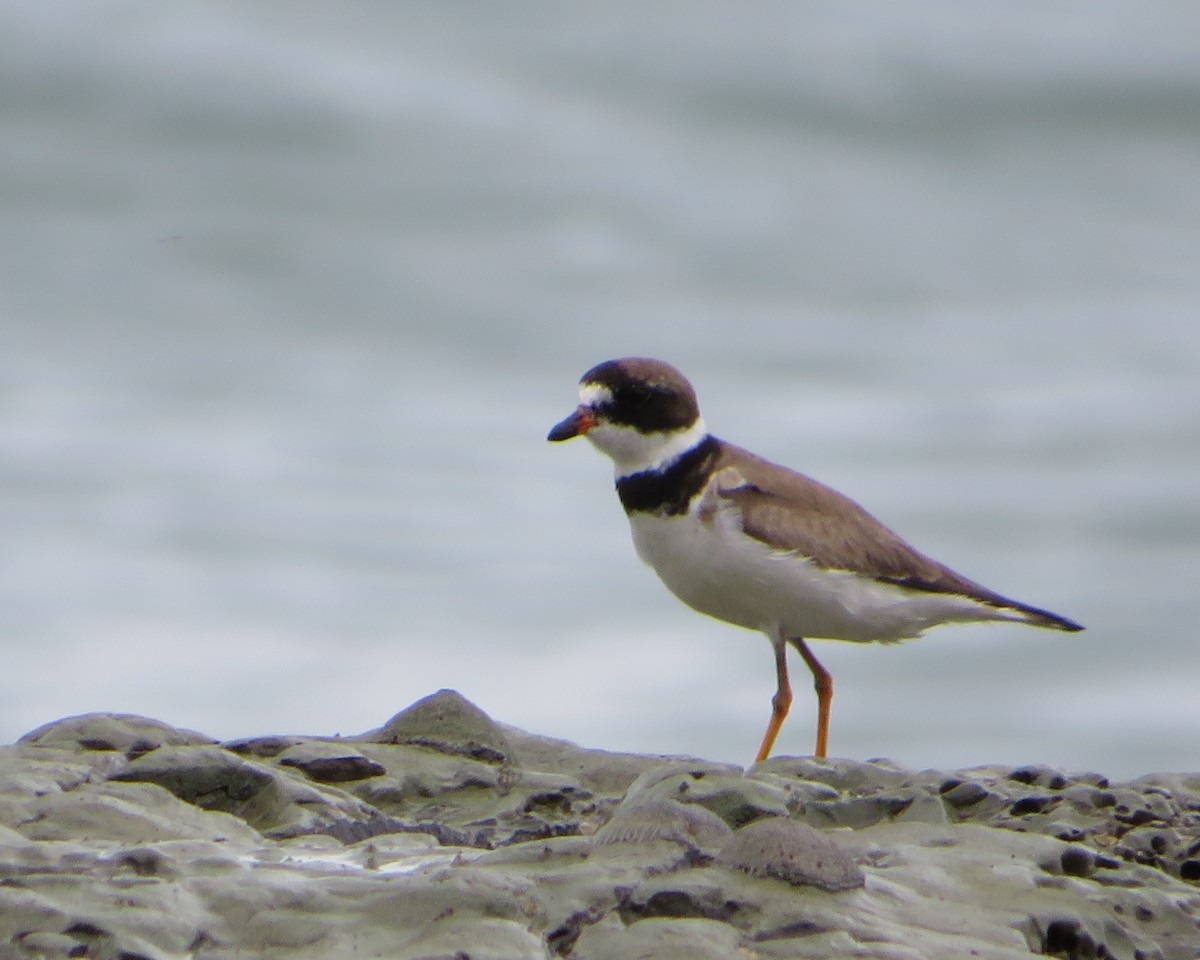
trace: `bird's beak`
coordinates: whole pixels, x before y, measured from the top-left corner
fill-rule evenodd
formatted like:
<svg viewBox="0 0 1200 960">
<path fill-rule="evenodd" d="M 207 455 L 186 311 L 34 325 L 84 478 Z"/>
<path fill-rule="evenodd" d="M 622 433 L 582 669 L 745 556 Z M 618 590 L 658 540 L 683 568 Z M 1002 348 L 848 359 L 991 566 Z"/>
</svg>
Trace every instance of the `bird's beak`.
<svg viewBox="0 0 1200 960">
<path fill-rule="evenodd" d="M 546 439 L 554 442 L 566 440 L 583 435 L 596 426 L 597 421 L 593 413 L 586 407 L 581 405 L 571 414 L 552 428 Z"/>
</svg>

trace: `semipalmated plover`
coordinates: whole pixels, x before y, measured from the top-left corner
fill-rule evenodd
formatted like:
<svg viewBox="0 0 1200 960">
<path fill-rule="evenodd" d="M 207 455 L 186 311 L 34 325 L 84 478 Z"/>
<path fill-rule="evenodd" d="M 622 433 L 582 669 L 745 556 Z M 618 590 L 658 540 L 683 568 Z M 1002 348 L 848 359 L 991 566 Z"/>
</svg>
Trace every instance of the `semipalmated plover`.
<svg viewBox="0 0 1200 960">
<path fill-rule="evenodd" d="M 580 379 L 578 408 L 549 432 L 550 442 L 583 435 L 614 462 L 617 492 L 629 519 L 636 551 L 678 598 L 704 614 L 767 634 L 774 650 L 777 681 L 770 720 L 755 761 L 767 759 L 792 700 L 786 660 L 786 645 L 794 645 L 812 673 L 819 702 L 815 756 L 826 756 L 832 679 L 807 645 L 809 638 L 859 642 L 892 642 L 920 636 L 925 629 L 948 622 L 1010 621 L 1067 631 L 1083 630 L 1079 624 L 1051 612 L 1009 599 L 968 579 L 917 551 L 849 498 L 816 481 L 714 437 L 706 430 L 691 383 L 664 361 L 634 357 L 607 361 L 592 368 Z"/>
</svg>

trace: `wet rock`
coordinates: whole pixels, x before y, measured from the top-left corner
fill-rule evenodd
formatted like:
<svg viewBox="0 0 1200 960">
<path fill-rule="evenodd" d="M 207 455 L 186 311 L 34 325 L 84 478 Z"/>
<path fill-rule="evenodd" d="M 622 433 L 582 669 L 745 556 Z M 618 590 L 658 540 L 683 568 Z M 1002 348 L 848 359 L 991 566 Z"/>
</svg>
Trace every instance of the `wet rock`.
<svg viewBox="0 0 1200 960">
<path fill-rule="evenodd" d="M 383 775 L 386 770 L 382 766 L 361 756 L 340 756 L 303 759 L 288 758 L 280 761 L 282 765 L 296 767 L 316 782 L 330 784 L 361 780 Z"/>
<path fill-rule="evenodd" d="M 277 825 L 284 820 L 285 796 L 272 772 L 219 748 L 186 746 L 161 749 L 133 761 L 123 770 L 113 775 L 111 780 L 157 784 L 184 801 L 206 810 L 216 810 L 229 813 L 259 830 Z"/>
<path fill-rule="evenodd" d="M 439 824 L 477 846 L 490 847 L 511 843 L 591 831 L 603 821 L 590 792 L 572 777 L 481 762 L 460 755 L 444 754 L 413 746 L 364 746 L 363 752 L 387 771 L 382 775 L 345 785 L 346 789 L 381 813 L 414 826 Z"/>
<path fill-rule="evenodd" d="M 8 882 L 0 888 L 0 944 L 18 941 L 34 932 L 58 933 L 68 925 L 69 906 L 59 903 L 52 893 L 48 896 L 31 889 L 16 877 L 17 872 L 10 867 L 6 873 Z"/>
<path fill-rule="evenodd" d="M 1183 773 L 1158 773 L 1148 774 L 1131 781 L 1130 787 L 1146 791 L 1157 791 L 1166 796 L 1172 797 L 1185 808 L 1194 811 L 1200 811 L 1200 772 L 1185 772 Z M 1107 780 L 1103 785 L 1108 786 Z"/>
<path fill-rule="evenodd" d="M 305 744 L 305 738 L 290 736 L 266 736 L 240 739 L 226 742 L 222 744 L 223 748 L 241 756 L 247 756 L 263 759 L 275 758 L 289 748 Z"/>
<path fill-rule="evenodd" d="M 1192 858 L 1200 849 L 1200 833 L 1194 830 L 1181 830 L 1152 824 L 1128 830 L 1111 849 L 1112 854 L 1128 862 L 1155 867 L 1186 880 L 1194 881 L 1199 878 L 1189 864 L 1195 862 Z"/>
<path fill-rule="evenodd" d="M 40 958 L 40 960 L 55 960 L 85 956 L 88 948 L 84 942 L 77 938 L 66 934 L 44 931 L 19 934 L 14 939 L 15 945 L 22 952 L 12 957 Z"/>
<path fill-rule="evenodd" d="M 1083 846 L 1073 845 L 1062 851 L 1059 860 L 1060 869 L 1064 875 L 1082 877 L 1090 876 L 1095 869 L 1095 854 Z"/>
<path fill-rule="evenodd" d="M 316 782 L 328 784 L 345 783 L 381 776 L 387 772 L 385 766 L 338 742 L 312 741 L 306 743 L 291 745 L 274 756 L 280 765 L 294 767 Z"/>
<path fill-rule="evenodd" d="M 124 768 L 128 762 L 123 754 L 108 752 L 85 752 L 77 746 L 62 748 L 19 745 L 0 749 L 0 822 L 10 822 L 19 819 L 21 809 L 42 796 L 64 792 L 104 779 L 113 772 Z"/>
<path fill-rule="evenodd" d="M 1116 924 L 1065 916 L 1035 917 L 1030 918 L 1026 926 L 1030 949 L 1039 954 L 1069 960 L 1104 960 L 1108 958 L 1128 958 L 1132 960 L 1144 957 L 1126 933 Z"/>
<path fill-rule="evenodd" d="M 697 850 L 714 853 L 733 833 L 722 818 L 701 806 L 669 800 L 637 799 L 630 803 L 620 805 L 609 821 L 594 834 L 594 846 L 628 843 L 643 843 L 659 840 L 667 840 Z"/>
<path fill-rule="evenodd" d="M 657 960 L 728 960 L 739 955 L 739 934 L 736 929 L 720 922 L 701 919 L 651 918 L 611 929 L 601 926 L 587 928 L 571 955 L 572 960 L 630 960 L 634 958 L 653 958 Z"/>
<path fill-rule="evenodd" d="M 1031 765 L 1011 769 L 1007 775 L 1006 779 L 1031 786 L 1037 786 L 1052 790 L 1061 790 L 1067 786 L 1070 781 L 1063 773 L 1052 768 L 1038 765 Z"/>
<path fill-rule="evenodd" d="M 165 747 L 133 761 L 110 779 L 116 781 L 157 784 L 187 803 L 205 810 L 228 813 L 269 837 L 282 838 L 303 834 L 332 832 L 357 839 L 377 831 L 385 816 L 381 811 L 331 787 L 310 783 L 302 774 L 284 767 L 269 767 L 257 761 L 245 759 L 218 747 L 191 746 L 187 747 Z M 355 823 L 364 825 L 356 830 L 348 825 Z"/>
<path fill-rule="evenodd" d="M 1056 956 L 1195 960 L 1200 910 L 1200 776 L 1166 774 L 1113 785 L 1097 774 L 1072 775 L 1046 767 L 908 771 L 889 763 L 776 758 L 750 770 L 693 759 L 626 756 L 591 750 L 495 724 L 456 695 L 442 694 L 384 734 L 350 738 L 256 737 L 224 744 L 144 718 L 89 716 L 48 725 L 0 752 L 0 957 L 341 956 L 571 958 L 833 957 L 1013 960 L 1039 950 Z M 857 824 L 834 832 L 807 832 L 806 821 Z M 830 879 L 829 864 L 840 864 L 848 880 Z"/>
<path fill-rule="evenodd" d="M 417 745 L 487 763 L 497 764 L 507 761 L 512 748 L 501 727 L 481 710 L 453 690 L 443 689 L 419 701 L 392 717 L 371 739 L 381 743 Z"/>
<path fill-rule="evenodd" d="M 602 750 L 583 748 L 567 741 L 533 734 L 505 724 L 497 724 L 509 744 L 513 766 L 568 777 L 595 795 L 622 796 L 634 781 L 646 771 L 662 765 L 664 758 L 653 756 L 622 754 Z"/>
<path fill-rule="evenodd" d="M 755 769 L 768 771 L 799 780 L 808 780 L 826 784 L 842 793 L 866 793 L 908 785 L 911 781 L 912 773 L 887 760 L 877 760 L 864 762 L 846 759 L 805 757 L 807 758 L 775 758 L 756 765 Z"/>
<path fill-rule="evenodd" d="M 630 786 L 627 796 L 632 800 L 669 800 L 703 806 L 734 828 L 764 816 L 785 816 L 789 813 L 787 792 L 775 785 L 744 776 L 738 768 L 712 764 L 679 764 L 675 763 L 650 770 L 643 774 Z"/>
<path fill-rule="evenodd" d="M 738 830 L 721 850 L 717 858 L 719 864 L 746 872 L 754 876 L 775 878 L 796 886 L 809 885 L 831 892 L 839 892 L 862 887 L 866 879 L 852 856 L 846 852 L 829 836 L 805 824 L 783 817 L 760 819 Z"/>
<path fill-rule="evenodd" d="M 902 791 L 845 798 L 830 802 L 810 804 L 804 808 L 803 817 L 809 824 L 823 829 L 834 828 L 863 828 L 880 822 L 914 820 L 929 822 L 943 822 L 947 819 L 945 807 L 941 800 L 927 790 L 911 788 Z"/>
<path fill-rule="evenodd" d="M 1100 788 L 1086 784 L 1075 784 L 1063 790 L 1062 799 L 1076 809 L 1086 813 L 1093 813 L 1113 807 L 1116 801 L 1115 795 L 1111 790 Z"/>
<path fill-rule="evenodd" d="M 70 792 L 46 794 L 27 804 L 24 818 L 13 826 L 28 839 L 43 842 L 65 842 L 81 838 L 96 842 L 140 844 L 186 839 L 204 839 L 216 842 L 237 841 L 246 843 L 259 842 L 262 838 L 240 818 L 216 812 L 208 812 L 181 800 L 156 784 L 110 783 L 90 784 Z"/>
<path fill-rule="evenodd" d="M 622 897 L 617 905 L 617 910 L 623 921 L 628 924 L 647 918 L 673 918 L 680 919 L 697 918 L 733 922 L 748 904 L 731 894 L 729 885 L 723 884 L 713 871 L 684 870 L 650 876 Z"/>
<path fill-rule="evenodd" d="M 197 732 L 178 729 L 156 720 L 134 715 L 118 714 L 85 714 L 45 724 L 21 737 L 18 744 L 42 746 L 71 746 L 90 751 L 117 751 L 132 757 L 137 757 L 163 746 L 181 746 L 214 744 L 215 740 Z"/>
<path fill-rule="evenodd" d="M 1009 813 L 1015 817 L 1046 813 L 1054 809 L 1062 798 L 1051 796 L 1030 796 L 1022 797 L 1015 801 L 1009 808 Z"/>
<path fill-rule="evenodd" d="M 1062 850 L 1056 862 L 1052 861 L 1044 865 L 1049 872 L 1078 877 L 1092 877 L 1097 870 L 1105 869 L 1110 870 L 1120 868 L 1120 861 L 1096 852 L 1078 843 L 1072 843 Z"/>
<path fill-rule="evenodd" d="M 435 958 L 469 958 L 473 960 L 551 960 L 551 955 L 545 941 L 528 930 L 525 925 L 510 920 L 484 917 L 460 918 L 453 914 L 437 919 L 409 941 L 398 945 L 389 955 L 397 960 L 431 960 Z"/>
<path fill-rule="evenodd" d="M 128 871 L 139 877 L 165 877 L 175 874 L 174 864 L 171 858 L 161 850 L 154 847 L 129 847 L 102 859 L 100 863 L 107 866 L 111 875 L 119 875 Z"/>
<path fill-rule="evenodd" d="M 787 778 L 773 773 L 755 769 L 749 776 L 753 779 L 771 784 L 782 790 L 787 798 L 787 808 L 792 813 L 802 813 L 809 805 L 837 801 L 841 796 L 840 792 L 831 786 L 820 782 Z"/>
<path fill-rule="evenodd" d="M 639 799 L 669 799 L 689 802 L 693 789 L 707 778 L 722 777 L 740 777 L 743 772 L 737 765 L 695 760 L 669 760 L 658 763 L 638 776 L 628 787 L 625 793 L 626 800 L 631 801 Z"/>
<path fill-rule="evenodd" d="M 1113 790 L 1114 800 L 1112 807 L 1112 815 L 1119 822 L 1135 828 L 1150 823 L 1168 823 L 1178 818 L 1182 811 L 1162 788 L 1138 789 L 1131 786 Z"/>
<path fill-rule="evenodd" d="M 983 785 L 977 782 L 964 782 L 960 780 L 946 781 L 940 792 L 945 803 L 957 809 L 972 807 L 992 795 Z"/>
</svg>

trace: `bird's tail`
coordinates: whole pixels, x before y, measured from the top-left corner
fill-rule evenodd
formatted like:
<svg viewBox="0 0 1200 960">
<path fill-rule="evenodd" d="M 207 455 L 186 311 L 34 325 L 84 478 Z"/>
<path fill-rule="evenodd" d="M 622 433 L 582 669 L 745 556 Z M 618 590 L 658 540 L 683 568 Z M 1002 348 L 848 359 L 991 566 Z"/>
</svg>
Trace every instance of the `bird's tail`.
<svg viewBox="0 0 1200 960">
<path fill-rule="evenodd" d="M 1085 629 L 1081 624 L 1049 611 L 1013 601 L 1009 601 L 1003 605 L 1021 615 L 1017 619 L 1034 626 L 1070 632 L 1077 632 Z"/>
</svg>

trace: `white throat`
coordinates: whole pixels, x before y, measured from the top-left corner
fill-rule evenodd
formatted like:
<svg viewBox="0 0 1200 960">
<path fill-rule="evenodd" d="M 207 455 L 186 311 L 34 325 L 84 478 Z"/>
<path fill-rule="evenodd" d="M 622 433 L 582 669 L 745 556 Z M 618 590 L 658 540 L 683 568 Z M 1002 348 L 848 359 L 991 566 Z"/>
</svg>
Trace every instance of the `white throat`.
<svg viewBox="0 0 1200 960">
<path fill-rule="evenodd" d="M 686 430 L 644 433 L 632 427 L 601 422 L 587 432 L 586 437 L 594 446 L 613 460 L 615 476 L 619 479 L 642 472 L 663 470 L 682 455 L 695 447 L 707 437 L 708 431 L 703 418 L 699 417 Z"/>
</svg>

